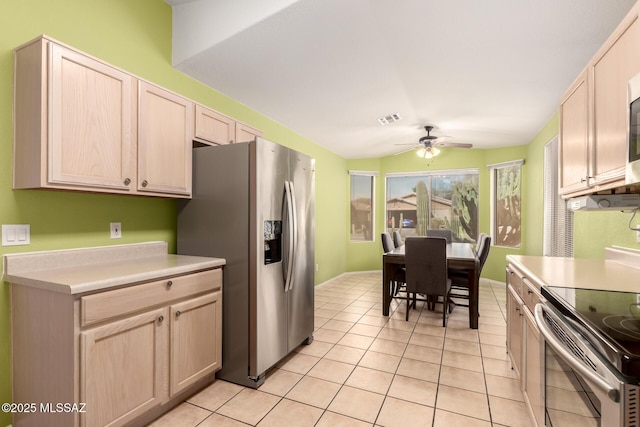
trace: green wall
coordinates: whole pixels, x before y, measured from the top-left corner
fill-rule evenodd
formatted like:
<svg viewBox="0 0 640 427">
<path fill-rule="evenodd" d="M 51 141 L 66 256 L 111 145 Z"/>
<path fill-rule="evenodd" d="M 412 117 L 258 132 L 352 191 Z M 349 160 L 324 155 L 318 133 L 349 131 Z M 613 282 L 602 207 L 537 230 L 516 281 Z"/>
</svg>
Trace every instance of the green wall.
<svg viewBox="0 0 640 427">
<path fill-rule="evenodd" d="M 558 115 L 556 112 L 527 145 L 484 150 L 442 149 L 443 153 L 429 164 L 412 153 L 378 159 L 347 160 L 348 169 L 378 171 L 379 175 L 376 180 L 375 230 L 373 242 L 347 242 L 348 271 L 378 270 L 382 267 L 380 234 L 384 229 L 385 173 L 405 172 L 467 168 L 478 168 L 480 173 L 480 231 L 490 233 L 489 176 L 486 165 L 519 159 L 525 159 L 522 176 L 522 247 L 517 249 L 492 246 L 488 260 L 484 267 L 482 276 L 490 279 L 504 281 L 505 257 L 510 254 L 543 255 L 543 201 L 544 179 L 544 147 L 558 132 Z M 604 258 L 604 248 L 614 245 L 631 248 L 640 249 L 640 243 L 636 243 L 636 232 L 628 229 L 631 213 L 613 212 L 579 212 L 574 215 L 574 256 L 584 258 Z M 640 214 L 631 225 L 640 224 Z"/>
<path fill-rule="evenodd" d="M 19 252 L 130 243 L 154 240 L 168 241 L 170 250 L 175 252 L 175 226 L 176 203 L 172 200 L 131 196 L 103 195 L 11 189 L 12 163 L 12 115 L 13 49 L 41 34 L 46 34 L 145 79 L 174 91 L 264 131 L 265 137 L 316 157 L 316 262 L 320 268 L 315 275 L 317 284 L 346 271 L 346 248 L 344 244 L 344 226 L 347 222 L 348 209 L 336 209 L 336 200 L 348 199 L 348 187 L 344 181 L 347 161 L 280 125 L 186 76 L 171 66 L 172 8 L 162 0 L 3 0 L 0 4 L 0 223 L 5 224 L 31 224 L 31 246 L 0 247 L 0 255 Z M 0 282 L 0 403 L 11 401 L 10 360 L 10 305 L 9 286 Z M 121 221 L 123 229 L 123 239 L 113 241 L 109 237 L 110 221 Z M 10 424 L 11 416 L 0 412 L 0 427 Z"/>
<path fill-rule="evenodd" d="M 476 168 L 479 172 L 479 230 L 486 233 L 490 232 L 490 176 L 486 166 L 491 164 L 526 158 L 527 145 L 495 149 L 465 149 L 443 148 L 441 154 L 430 162 L 416 156 L 413 151 L 399 155 L 385 157 L 381 159 L 369 159 L 347 160 L 348 168 L 354 170 L 367 170 L 378 171 L 380 176 L 376 177 L 374 242 L 348 242 L 348 271 L 379 270 L 382 265 L 382 246 L 379 234 L 385 230 L 385 175 L 388 173 L 426 171 L 471 168 Z M 512 253 L 519 254 L 524 253 L 527 236 L 523 233 L 523 244 L 521 249 L 511 249 L 492 246 L 489 257 L 483 271 L 483 277 L 504 281 L 505 256 Z M 526 175 L 527 165 L 525 164 L 523 171 L 523 189 L 527 181 Z M 523 206 L 523 230 L 526 229 L 527 216 Z M 523 205 L 527 202 L 523 196 Z"/>
<path fill-rule="evenodd" d="M 489 232 L 489 175 L 485 165 L 522 158 L 526 160 L 523 170 L 523 243 L 519 251 L 493 247 L 482 276 L 503 281 L 505 257 L 508 253 L 542 254 L 542 172 L 544 144 L 558 132 L 557 115 L 552 118 L 528 145 L 490 150 L 445 149 L 429 166 L 412 153 L 375 159 L 345 160 L 282 126 L 188 77 L 171 67 L 171 7 L 162 0 L 2 0 L 0 17 L 0 223 L 27 223 L 31 225 L 31 246 L 0 247 L 0 256 L 7 253 L 139 242 L 153 240 L 167 241 L 171 251 L 175 251 L 175 221 L 176 205 L 173 200 L 127 196 L 103 195 L 11 189 L 12 159 L 12 49 L 44 33 L 150 81 L 165 87 L 264 131 L 265 137 L 304 152 L 316 158 L 316 276 L 316 283 L 321 283 L 347 271 L 377 270 L 381 269 L 381 246 L 379 234 L 384 227 L 384 177 L 386 173 L 459 168 L 478 168 L 480 173 L 480 231 Z M 593 212 L 577 214 L 575 224 L 576 256 L 603 257 L 603 247 L 613 244 L 639 248 L 633 232 L 625 228 L 630 214 Z M 376 238 L 374 242 L 349 243 L 349 169 L 377 171 L 375 220 Z M 0 403 L 11 401 L 10 365 L 9 285 L 1 284 L 0 292 Z M 109 239 L 110 221 L 121 221 L 123 228 L 123 238 L 115 241 Z M 12 417 L 0 412 L 0 427 L 9 424 Z"/>
</svg>

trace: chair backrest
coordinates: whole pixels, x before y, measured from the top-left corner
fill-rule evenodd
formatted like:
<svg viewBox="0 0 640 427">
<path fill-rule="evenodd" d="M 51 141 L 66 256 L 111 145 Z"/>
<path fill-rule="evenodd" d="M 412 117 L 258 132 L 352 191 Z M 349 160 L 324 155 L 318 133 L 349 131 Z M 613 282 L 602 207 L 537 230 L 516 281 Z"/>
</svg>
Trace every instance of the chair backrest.
<svg viewBox="0 0 640 427">
<path fill-rule="evenodd" d="M 479 266 L 478 277 L 483 267 L 488 257 L 489 252 L 491 245 L 491 237 L 485 234 L 479 244 L 477 250 L 477 254 L 479 261 Z"/>
<path fill-rule="evenodd" d="M 387 232 L 383 232 L 381 235 L 383 250 L 384 254 L 390 252 L 395 249 L 395 246 L 392 239 L 390 234 Z"/>
<path fill-rule="evenodd" d="M 396 248 L 402 245 L 403 244 L 401 235 L 399 231 L 398 230 L 394 230 L 393 233 L 393 242 Z"/>
<path fill-rule="evenodd" d="M 427 230 L 427 237 L 441 237 L 445 238 L 447 243 L 451 243 L 453 235 L 451 230 L 443 229 L 431 229 Z"/>
<path fill-rule="evenodd" d="M 443 295 L 446 289 L 447 275 L 446 239 L 441 237 L 407 237 L 405 240 L 405 259 L 407 292 L 414 293 L 414 292 L 430 294 L 436 294 Z"/>
</svg>

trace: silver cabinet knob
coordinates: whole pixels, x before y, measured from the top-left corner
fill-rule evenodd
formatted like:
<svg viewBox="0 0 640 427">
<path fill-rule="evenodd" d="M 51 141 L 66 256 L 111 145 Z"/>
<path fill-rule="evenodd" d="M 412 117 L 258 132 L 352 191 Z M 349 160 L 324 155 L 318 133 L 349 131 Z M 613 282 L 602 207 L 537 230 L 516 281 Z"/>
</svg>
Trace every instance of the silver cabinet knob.
<svg viewBox="0 0 640 427">
<path fill-rule="evenodd" d="M 181 311 L 176 311 L 175 313 L 175 317 L 177 318 L 181 315 Z"/>
<path fill-rule="evenodd" d="M 170 280 L 169 280 L 166 285 L 170 288 L 173 284 L 174 283 Z"/>
<path fill-rule="evenodd" d="M 147 180 L 143 180 L 142 183 L 142 187 L 147 187 L 148 183 L 148 182 Z"/>
<path fill-rule="evenodd" d="M 126 178 L 124 181 L 124 185 L 128 185 L 126 186 L 130 185 L 131 181 L 131 179 L 130 178 Z"/>
<path fill-rule="evenodd" d="M 161 323 L 164 321 L 164 315 L 163 317 L 162 315 L 158 317 L 158 322 Z"/>
</svg>

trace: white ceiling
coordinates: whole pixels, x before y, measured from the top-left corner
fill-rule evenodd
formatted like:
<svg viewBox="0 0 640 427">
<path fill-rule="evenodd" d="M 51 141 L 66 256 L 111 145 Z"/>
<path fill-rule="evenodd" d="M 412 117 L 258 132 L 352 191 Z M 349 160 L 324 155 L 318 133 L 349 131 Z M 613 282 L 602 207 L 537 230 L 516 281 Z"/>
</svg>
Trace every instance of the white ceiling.
<svg viewBox="0 0 640 427">
<path fill-rule="evenodd" d="M 379 157 L 407 150 L 395 144 L 414 143 L 424 134 L 423 125 L 435 125 L 434 135 L 452 136 L 451 142 L 471 143 L 480 148 L 527 144 L 557 110 L 560 97 L 630 8 L 636 0 L 286 0 L 164 0 L 173 6 L 173 63 L 176 68 L 345 158 Z M 397 112 L 403 119 L 382 127 L 377 118 Z"/>
</svg>

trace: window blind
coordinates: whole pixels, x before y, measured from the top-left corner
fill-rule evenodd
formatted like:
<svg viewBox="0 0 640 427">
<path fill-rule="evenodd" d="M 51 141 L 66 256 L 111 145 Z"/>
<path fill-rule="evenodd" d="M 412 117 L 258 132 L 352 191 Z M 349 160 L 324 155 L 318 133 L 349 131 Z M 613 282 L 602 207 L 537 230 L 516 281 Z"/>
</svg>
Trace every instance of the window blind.
<svg viewBox="0 0 640 427">
<path fill-rule="evenodd" d="M 573 257 L 573 212 L 567 209 L 567 202 L 561 198 L 558 191 L 559 181 L 559 176 L 558 155 L 559 145 L 557 135 L 545 145 L 544 158 L 544 214 L 543 247 L 543 256 Z"/>
</svg>

